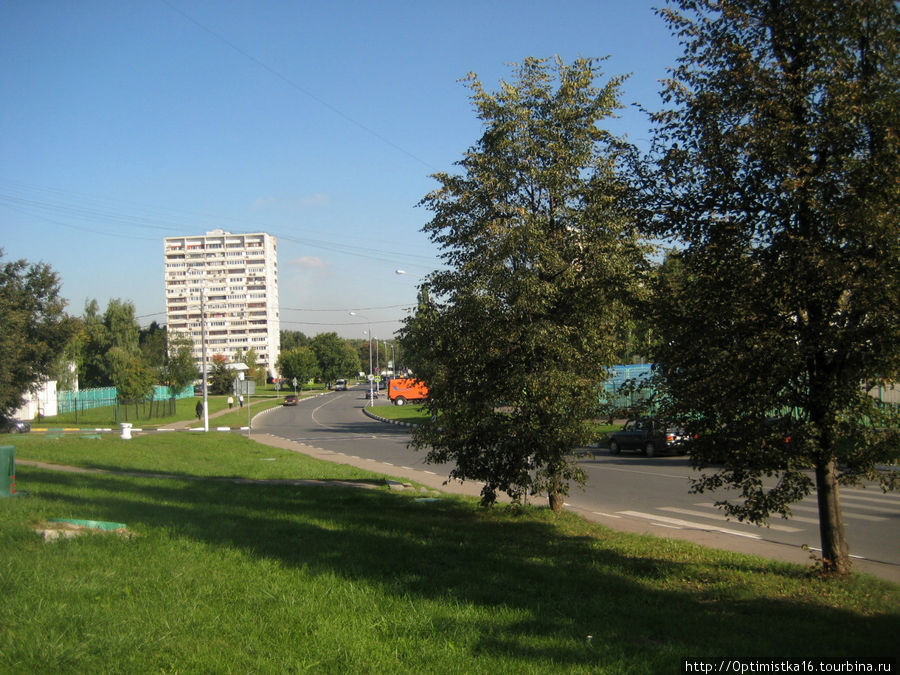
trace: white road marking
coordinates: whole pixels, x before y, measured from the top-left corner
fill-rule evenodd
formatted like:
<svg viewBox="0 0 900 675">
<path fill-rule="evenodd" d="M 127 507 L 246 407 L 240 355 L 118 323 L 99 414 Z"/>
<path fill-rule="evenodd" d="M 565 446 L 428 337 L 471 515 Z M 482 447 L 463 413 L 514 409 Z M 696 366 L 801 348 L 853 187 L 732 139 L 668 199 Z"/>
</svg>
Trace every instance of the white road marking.
<svg viewBox="0 0 900 675">
<path fill-rule="evenodd" d="M 736 531 L 721 527 L 672 518 L 662 517 L 656 514 L 651 514 L 634 511 L 620 511 L 619 514 L 677 526 L 693 529 L 697 529 L 709 531 L 715 531 L 736 536 L 755 539 L 763 539 L 760 535 Z"/>
<path fill-rule="evenodd" d="M 717 520 L 724 520 L 723 516 L 718 513 L 710 513 L 675 507 L 659 507 L 660 510 L 692 516 Z M 772 530 L 792 533 L 793 532 L 799 532 L 804 531 L 800 528 L 796 528 L 787 526 L 770 524 L 767 527 Z"/>
</svg>

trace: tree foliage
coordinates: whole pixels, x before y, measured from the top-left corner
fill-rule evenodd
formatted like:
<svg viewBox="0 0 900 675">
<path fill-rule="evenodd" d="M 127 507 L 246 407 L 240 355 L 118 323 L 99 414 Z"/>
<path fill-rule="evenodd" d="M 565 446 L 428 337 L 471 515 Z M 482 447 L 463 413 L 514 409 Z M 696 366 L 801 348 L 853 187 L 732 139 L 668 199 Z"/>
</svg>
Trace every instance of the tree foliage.
<svg viewBox="0 0 900 675">
<path fill-rule="evenodd" d="M 334 332 L 317 334 L 310 342 L 310 346 L 315 354 L 318 363 L 319 375 L 328 385 L 339 378 L 346 377 L 357 372 L 359 368 L 359 359 L 354 349 Z"/>
<path fill-rule="evenodd" d="M 211 360 L 212 364 L 207 374 L 208 380 L 208 393 L 222 395 L 232 393 L 234 388 L 234 380 L 237 375 L 235 371 L 228 367 L 228 361 L 227 357 L 221 354 L 214 354 Z"/>
<path fill-rule="evenodd" d="M 189 337 L 173 335 L 168 339 L 168 355 L 162 374 L 162 381 L 169 389 L 170 395 L 174 397 L 201 376 L 193 357 L 193 343 Z"/>
<path fill-rule="evenodd" d="M 290 381 L 295 377 L 301 389 L 303 384 L 318 375 L 318 363 L 315 352 L 309 346 L 297 346 L 287 350 L 282 350 L 278 360 L 277 367 L 283 378 Z"/>
<path fill-rule="evenodd" d="M 877 466 L 898 445 L 897 426 L 865 391 L 868 386 L 900 376 L 900 241 L 897 216 L 900 212 L 898 8 L 892 0 L 697 0 L 681 0 L 681 11 L 669 8 L 661 12 L 686 49 L 663 92 L 668 108 L 656 114 L 655 171 L 645 187 L 651 233 L 676 239 L 681 247 L 658 278 L 659 303 L 653 324 L 663 332 L 656 353 L 676 412 L 702 434 L 694 455 L 698 464 L 725 459 L 725 469 L 699 480 L 697 491 L 735 485 L 744 499 L 724 504 L 729 514 L 762 522 L 772 513 L 790 514 L 789 504 L 808 494 L 814 486 L 806 469 L 814 469 L 824 564 L 829 571 L 845 573 L 849 565 L 837 484 L 878 475 Z"/>
<path fill-rule="evenodd" d="M 461 175 L 436 174 L 439 187 L 420 202 L 434 214 L 425 230 L 439 247 L 447 269 L 433 272 L 421 288 L 418 310 L 400 333 L 404 360 L 428 385 L 433 422 L 416 428 L 414 445 L 429 449 L 428 461 L 454 463 L 451 477 L 484 481 L 483 503 L 493 503 L 499 490 L 517 499 L 529 493 L 548 493 L 552 508 L 560 508 L 570 481 L 583 482 L 583 474 L 568 454 L 591 439 L 591 419 L 597 415 L 598 386 L 620 345 L 618 326 L 629 319 L 628 305 L 644 263 L 636 229 L 625 208 L 625 185 L 619 174 L 627 148 L 597 125 L 616 111 L 622 78 L 615 77 L 599 87 L 600 67 L 594 59 L 579 59 L 571 65 L 530 58 L 515 67 L 515 82 L 502 82 L 497 92 L 488 92 L 473 74 L 466 80 L 485 132 L 459 163 Z"/>
<path fill-rule="evenodd" d="M 23 259 L 0 264 L 0 369 L 0 416 L 11 416 L 24 402 L 24 394 L 54 372 L 57 359 L 76 330 L 76 322 L 64 313 L 66 302 L 59 296 L 59 281 L 55 272 L 45 263 L 30 264 Z M 0 248 L 0 261 L 4 254 Z"/>
</svg>

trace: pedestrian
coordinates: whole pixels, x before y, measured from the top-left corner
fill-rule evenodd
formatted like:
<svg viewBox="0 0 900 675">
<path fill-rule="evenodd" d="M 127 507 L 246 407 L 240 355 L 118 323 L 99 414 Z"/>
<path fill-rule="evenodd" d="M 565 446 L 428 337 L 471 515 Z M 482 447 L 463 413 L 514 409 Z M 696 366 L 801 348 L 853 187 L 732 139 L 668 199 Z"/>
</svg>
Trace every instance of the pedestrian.
<svg viewBox="0 0 900 675">
<path fill-rule="evenodd" d="M 227 401 L 229 409 L 232 409 L 234 401 L 232 396 L 227 397 Z"/>
<path fill-rule="evenodd" d="M 199 421 L 203 417 L 204 407 L 202 401 L 198 401 L 196 407 L 196 414 Z"/>
<path fill-rule="evenodd" d="M 242 394 L 240 394 L 239 397 L 239 405 L 242 409 L 244 400 Z"/>
</svg>

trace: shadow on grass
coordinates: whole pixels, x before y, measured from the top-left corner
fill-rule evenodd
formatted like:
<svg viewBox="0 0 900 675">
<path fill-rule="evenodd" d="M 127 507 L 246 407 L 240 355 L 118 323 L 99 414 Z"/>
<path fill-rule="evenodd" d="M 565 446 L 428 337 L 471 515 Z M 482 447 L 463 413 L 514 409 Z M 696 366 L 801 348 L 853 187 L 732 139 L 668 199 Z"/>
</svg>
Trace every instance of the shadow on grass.
<svg viewBox="0 0 900 675">
<path fill-rule="evenodd" d="M 521 518 L 504 511 L 483 512 L 470 502 L 452 499 L 426 503 L 384 491 L 203 482 L 157 481 L 117 476 L 58 473 L 29 469 L 20 472 L 19 484 L 28 484 L 39 510 L 57 517 L 86 517 L 124 522 L 137 533 L 163 528 L 209 545 L 240 549 L 289 567 L 373 584 L 399 596 L 478 606 L 492 611 L 510 607 L 528 618 L 511 625 L 485 621 L 479 627 L 479 653 L 543 660 L 586 670 L 597 664 L 597 650 L 602 644 L 605 656 L 632 665 L 675 664 L 680 658 L 830 658 L 890 656 L 899 630 L 897 614 L 867 616 L 817 603 L 777 598 L 779 585 L 788 596 L 797 583 L 809 585 L 808 598 L 829 594 L 827 582 L 806 578 L 803 569 L 732 556 L 722 566 L 695 560 L 690 552 L 682 559 L 663 559 L 623 544 L 614 532 L 595 537 L 566 535 L 546 511 Z M 760 598 L 750 579 L 765 577 L 772 597 Z M 440 618 L 452 633 L 453 613 Z"/>
</svg>

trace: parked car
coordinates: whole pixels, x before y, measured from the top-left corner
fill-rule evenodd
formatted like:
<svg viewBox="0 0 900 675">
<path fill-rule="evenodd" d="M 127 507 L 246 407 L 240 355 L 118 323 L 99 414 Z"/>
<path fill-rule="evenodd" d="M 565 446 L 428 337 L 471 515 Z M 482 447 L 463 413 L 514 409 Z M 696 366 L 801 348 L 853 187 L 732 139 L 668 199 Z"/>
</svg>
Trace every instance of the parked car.
<svg viewBox="0 0 900 675">
<path fill-rule="evenodd" d="M 13 434 L 22 433 L 26 433 L 31 430 L 31 426 L 28 421 L 13 419 L 3 419 L 0 423 L 0 433 L 8 433 Z"/>
<path fill-rule="evenodd" d="M 294 406 L 298 404 L 298 397 L 295 395 L 289 395 L 285 397 L 283 404 L 285 406 Z"/>
<path fill-rule="evenodd" d="M 689 441 L 689 437 L 683 429 L 667 420 L 656 418 L 639 418 L 628 420 L 622 430 L 614 432 L 609 435 L 609 448 L 610 454 L 617 455 L 623 450 L 639 451 L 648 457 L 653 457 L 663 452 L 682 454 L 686 451 L 685 444 Z"/>
</svg>

